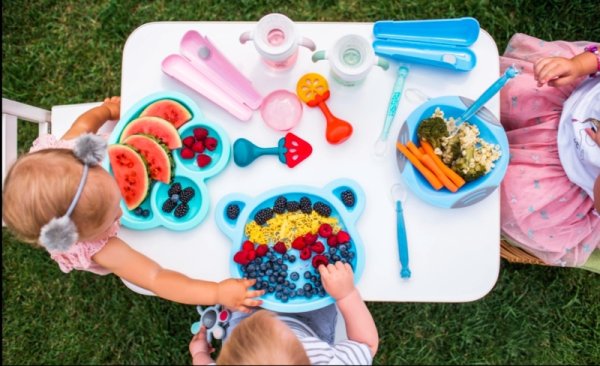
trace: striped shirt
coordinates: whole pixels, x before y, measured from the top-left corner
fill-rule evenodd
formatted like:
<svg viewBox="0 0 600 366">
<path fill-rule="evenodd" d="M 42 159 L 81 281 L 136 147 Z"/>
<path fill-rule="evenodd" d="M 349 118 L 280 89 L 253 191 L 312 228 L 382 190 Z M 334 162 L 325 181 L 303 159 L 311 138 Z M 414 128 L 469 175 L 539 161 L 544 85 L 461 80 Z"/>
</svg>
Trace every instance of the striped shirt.
<svg viewBox="0 0 600 366">
<path fill-rule="evenodd" d="M 319 338 L 313 330 L 303 323 L 293 318 L 279 315 L 278 318 L 286 324 L 298 338 L 302 344 L 312 365 L 372 365 L 372 358 L 369 348 L 365 344 L 349 340 L 344 340 L 331 345 Z"/>
</svg>

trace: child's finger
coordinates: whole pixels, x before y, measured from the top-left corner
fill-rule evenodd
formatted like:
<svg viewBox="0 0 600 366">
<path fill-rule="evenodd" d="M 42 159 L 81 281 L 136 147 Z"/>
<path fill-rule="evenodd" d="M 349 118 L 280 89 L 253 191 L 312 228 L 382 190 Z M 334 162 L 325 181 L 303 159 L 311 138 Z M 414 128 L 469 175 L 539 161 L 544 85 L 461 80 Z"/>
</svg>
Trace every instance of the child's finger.
<svg viewBox="0 0 600 366">
<path fill-rule="evenodd" d="M 535 63 L 534 68 L 534 76 L 536 80 L 539 80 L 539 75 L 541 71 L 545 66 L 553 61 L 553 59 L 551 58 L 544 58 Z"/>
<path fill-rule="evenodd" d="M 253 298 L 262 296 L 265 292 L 265 290 L 254 290 L 252 291 L 247 291 L 246 293 L 246 297 L 249 298 Z"/>
<path fill-rule="evenodd" d="M 242 279 L 243 283 L 246 288 L 253 286 L 256 282 L 256 279 Z"/>
<path fill-rule="evenodd" d="M 246 298 L 243 302 L 242 304 L 245 306 L 250 307 L 255 307 L 259 306 L 263 303 L 261 299 Z"/>
</svg>

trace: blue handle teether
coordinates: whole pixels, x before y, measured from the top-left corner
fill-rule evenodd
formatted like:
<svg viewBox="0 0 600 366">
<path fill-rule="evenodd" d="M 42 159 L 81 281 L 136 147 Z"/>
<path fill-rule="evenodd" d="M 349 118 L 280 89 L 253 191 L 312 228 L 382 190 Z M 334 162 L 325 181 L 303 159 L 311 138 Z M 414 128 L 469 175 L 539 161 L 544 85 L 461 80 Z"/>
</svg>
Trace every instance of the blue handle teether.
<svg viewBox="0 0 600 366">
<path fill-rule="evenodd" d="M 409 266 L 408 247 L 406 233 L 402 204 L 400 201 L 396 201 L 397 223 L 397 243 L 399 252 L 399 256 L 401 265 L 401 274 L 400 272 L 402 278 L 411 278 L 411 272 Z"/>
<path fill-rule="evenodd" d="M 257 158 L 263 155 L 278 155 L 280 161 L 285 164 L 286 163 L 285 156 L 286 149 L 283 145 L 285 138 L 280 139 L 277 147 L 267 148 L 258 147 L 248 140 L 241 137 L 240 139 L 236 140 L 233 146 L 234 161 L 239 167 L 244 167 L 252 163 Z"/>
</svg>

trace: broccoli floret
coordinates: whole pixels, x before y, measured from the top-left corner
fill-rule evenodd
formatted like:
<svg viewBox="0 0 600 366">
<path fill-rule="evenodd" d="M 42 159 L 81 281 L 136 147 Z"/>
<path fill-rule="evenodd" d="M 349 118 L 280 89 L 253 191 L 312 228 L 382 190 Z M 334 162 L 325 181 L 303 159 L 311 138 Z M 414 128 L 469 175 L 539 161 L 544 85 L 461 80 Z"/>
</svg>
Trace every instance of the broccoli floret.
<svg viewBox="0 0 600 366">
<path fill-rule="evenodd" d="M 485 165 L 475 161 L 475 154 L 476 146 L 473 145 L 466 148 L 463 155 L 454 161 L 451 168 L 467 182 L 472 181 L 486 174 L 486 169 Z"/>
<path fill-rule="evenodd" d="M 462 135 L 460 131 L 446 139 L 442 148 L 442 159 L 445 164 L 450 164 L 462 156 L 462 147 L 460 139 Z"/>
<path fill-rule="evenodd" d="M 420 140 L 425 140 L 431 144 L 434 149 L 442 147 L 441 146 L 443 138 L 449 137 L 447 126 L 445 122 L 442 118 L 438 117 L 431 117 L 433 118 L 428 118 L 421 121 L 417 129 L 417 135 Z"/>
</svg>

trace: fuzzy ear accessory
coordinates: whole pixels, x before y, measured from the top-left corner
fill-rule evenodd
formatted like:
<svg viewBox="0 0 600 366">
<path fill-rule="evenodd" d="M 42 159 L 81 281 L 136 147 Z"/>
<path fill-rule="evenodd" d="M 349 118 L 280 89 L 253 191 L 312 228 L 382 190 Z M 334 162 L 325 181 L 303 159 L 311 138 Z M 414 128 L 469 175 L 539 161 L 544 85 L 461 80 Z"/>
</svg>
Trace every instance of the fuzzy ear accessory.
<svg viewBox="0 0 600 366">
<path fill-rule="evenodd" d="M 88 176 L 90 166 L 94 166 L 98 164 L 103 160 L 107 147 L 107 143 L 102 137 L 92 134 L 84 134 L 76 139 L 75 145 L 73 151 L 74 155 L 84 164 L 82 176 L 74 197 L 67 211 L 64 216 L 54 218 L 41 228 L 39 243 L 49 251 L 65 252 L 78 240 L 78 234 L 76 224 L 69 218 L 80 198 Z"/>
</svg>

